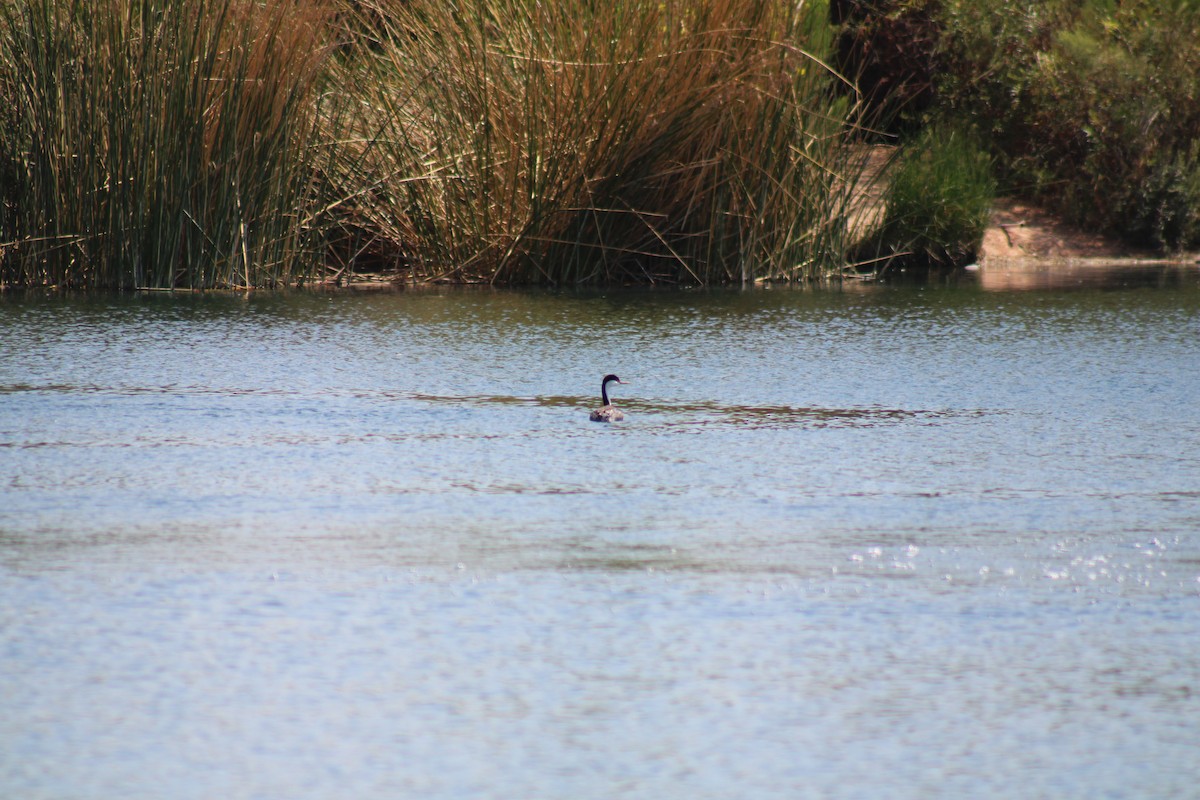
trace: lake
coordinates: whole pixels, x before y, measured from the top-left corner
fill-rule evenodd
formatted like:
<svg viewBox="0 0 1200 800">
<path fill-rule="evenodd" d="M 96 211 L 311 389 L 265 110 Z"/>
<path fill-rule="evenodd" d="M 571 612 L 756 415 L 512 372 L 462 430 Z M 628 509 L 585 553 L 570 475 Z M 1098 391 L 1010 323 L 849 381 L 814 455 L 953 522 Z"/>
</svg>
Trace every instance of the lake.
<svg viewBox="0 0 1200 800">
<path fill-rule="evenodd" d="M 1200 797 L 1200 278 L 1186 269 L 1181 277 L 991 291 L 976 283 L 827 290 L 528 292 L 461 289 L 334 294 L 0 296 L 0 795 L 17 798 L 655 798 Z M 611 393 L 628 418 L 610 426 L 587 421 L 608 371 L 628 382 Z"/>
</svg>

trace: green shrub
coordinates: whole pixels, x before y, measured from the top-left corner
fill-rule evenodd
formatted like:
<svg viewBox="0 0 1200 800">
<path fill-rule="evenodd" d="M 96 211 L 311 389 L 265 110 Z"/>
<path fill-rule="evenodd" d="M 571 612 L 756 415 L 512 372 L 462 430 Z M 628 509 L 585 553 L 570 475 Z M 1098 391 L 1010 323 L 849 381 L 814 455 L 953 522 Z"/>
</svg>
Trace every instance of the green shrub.
<svg viewBox="0 0 1200 800">
<path fill-rule="evenodd" d="M 988 135 L 999 156 L 1003 178 L 1010 190 L 1039 196 L 1068 217 L 1091 228 L 1119 233 L 1134 243 L 1170 249 L 1200 244 L 1195 224 L 1196 141 L 1200 139 L 1200 4 L 1187 0 L 1162 3 L 1103 0 L 989 0 L 947 0 L 940 87 L 942 109 L 972 120 Z"/>
<path fill-rule="evenodd" d="M 907 131 L 919 126 L 923 115 L 934 99 L 935 78 L 939 71 L 940 0 L 841 0 L 831 6 L 831 18 L 839 27 L 835 45 L 834 66 L 842 74 L 849 77 L 863 97 L 861 123 L 864 129 L 873 133 Z"/>
<path fill-rule="evenodd" d="M 995 190 L 990 158 L 973 135 L 965 133 L 958 127 L 942 123 L 926 127 L 916 139 L 905 146 L 884 193 L 885 211 L 880 229 L 860 255 L 885 269 L 896 266 L 920 271 L 945 269 L 964 265 L 975 257 L 988 221 Z"/>
<path fill-rule="evenodd" d="M 1151 165 L 1145 178 L 1127 190 L 1118 205 L 1129 210 L 1129 215 L 1121 220 L 1120 230 L 1132 240 L 1147 243 L 1160 249 L 1173 250 L 1200 243 L 1200 140 L 1189 148 Z"/>
</svg>

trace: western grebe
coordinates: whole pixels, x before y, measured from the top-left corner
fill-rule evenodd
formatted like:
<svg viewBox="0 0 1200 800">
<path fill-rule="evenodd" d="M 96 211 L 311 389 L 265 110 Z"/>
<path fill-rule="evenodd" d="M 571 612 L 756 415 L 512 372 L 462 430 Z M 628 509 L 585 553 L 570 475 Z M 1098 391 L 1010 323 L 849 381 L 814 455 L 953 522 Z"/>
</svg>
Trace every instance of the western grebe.
<svg viewBox="0 0 1200 800">
<path fill-rule="evenodd" d="M 610 403 L 607 392 L 607 386 L 611 381 L 620 384 L 624 383 L 616 374 L 608 374 L 602 380 L 602 406 L 592 411 L 590 415 L 590 420 L 598 422 L 612 422 L 624 419 L 624 413 L 616 408 Z"/>
</svg>

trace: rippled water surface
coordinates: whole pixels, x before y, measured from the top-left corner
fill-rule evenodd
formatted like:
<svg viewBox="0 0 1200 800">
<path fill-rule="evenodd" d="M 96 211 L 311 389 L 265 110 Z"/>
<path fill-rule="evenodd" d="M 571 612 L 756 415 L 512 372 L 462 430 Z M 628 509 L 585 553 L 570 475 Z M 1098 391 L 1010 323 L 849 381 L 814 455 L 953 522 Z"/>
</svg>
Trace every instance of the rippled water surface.
<svg viewBox="0 0 1200 800">
<path fill-rule="evenodd" d="M 843 291 L 529 293 L 473 291 L 319 295 L 64 297 L 0 296 L 0 797 L 19 798 L 400 798 L 1200 797 L 1200 288 L 1195 280 L 1167 287 L 987 292 L 972 287 Z M 587 421 L 606 371 L 630 383 L 613 391 L 628 420 L 612 427 Z"/>
</svg>

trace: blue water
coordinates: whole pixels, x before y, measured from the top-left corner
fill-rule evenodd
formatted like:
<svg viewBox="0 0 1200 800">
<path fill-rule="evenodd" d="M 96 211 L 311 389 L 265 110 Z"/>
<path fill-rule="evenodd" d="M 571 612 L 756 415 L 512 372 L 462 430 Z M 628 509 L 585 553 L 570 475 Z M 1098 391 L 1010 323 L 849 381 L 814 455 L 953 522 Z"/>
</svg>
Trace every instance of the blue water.
<svg viewBox="0 0 1200 800">
<path fill-rule="evenodd" d="M 1192 279 L 1180 285 L 988 292 L 972 286 L 823 291 L 536 293 L 452 290 L 360 295 L 0 297 L 0 796 L 30 798 L 397 798 L 1196 797 L 1200 777 L 1200 297 Z M 612 427 L 587 422 L 606 371 L 630 383 L 613 392 L 628 420 Z"/>
</svg>

